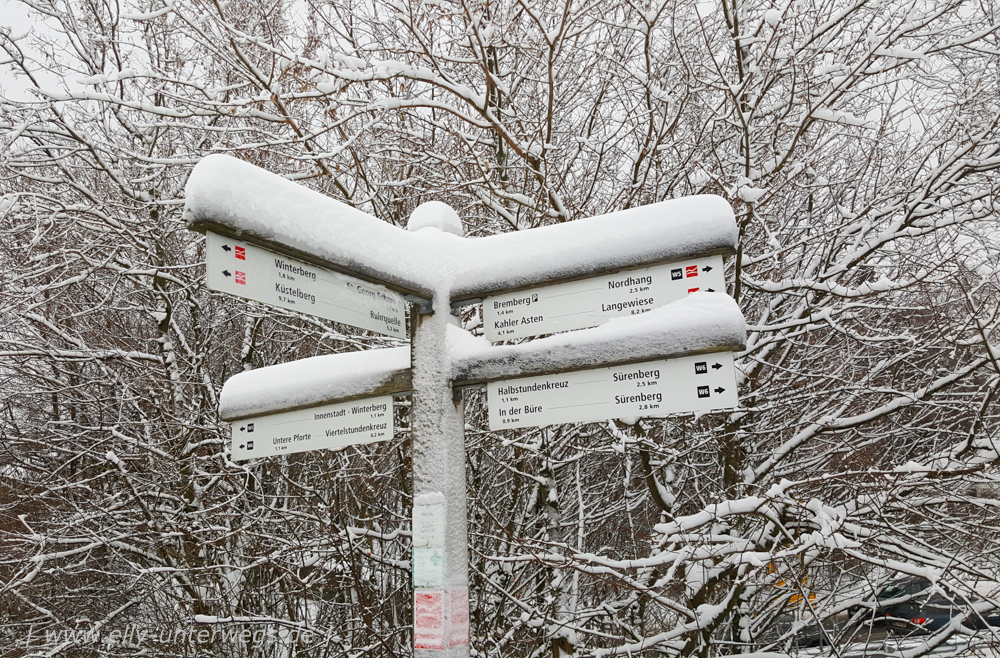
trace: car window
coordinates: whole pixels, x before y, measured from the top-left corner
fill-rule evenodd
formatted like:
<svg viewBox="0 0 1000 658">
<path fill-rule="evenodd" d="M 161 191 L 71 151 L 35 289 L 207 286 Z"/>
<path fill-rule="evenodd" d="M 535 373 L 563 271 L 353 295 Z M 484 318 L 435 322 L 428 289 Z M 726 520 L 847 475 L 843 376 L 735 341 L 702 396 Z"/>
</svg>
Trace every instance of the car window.
<svg viewBox="0 0 1000 658">
<path fill-rule="evenodd" d="M 906 584 L 895 584 L 887 587 L 876 597 L 880 600 L 896 598 L 902 596 L 906 590 Z"/>
<path fill-rule="evenodd" d="M 881 600 L 892 599 L 916 594 L 931 587 L 931 582 L 924 580 L 918 580 L 916 581 L 906 581 L 893 583 L 886 587 L 882 592 L 878 594 L 877 599 Z"/>
</svg>

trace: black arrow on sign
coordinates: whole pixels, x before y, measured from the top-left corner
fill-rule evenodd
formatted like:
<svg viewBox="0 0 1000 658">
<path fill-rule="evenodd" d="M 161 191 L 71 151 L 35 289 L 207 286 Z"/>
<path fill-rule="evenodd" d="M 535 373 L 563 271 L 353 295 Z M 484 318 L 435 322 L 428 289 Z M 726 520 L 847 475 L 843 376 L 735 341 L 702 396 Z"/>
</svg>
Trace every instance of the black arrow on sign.
<svg viewBox="0 0 1000 658">
<path fill-rule="evenodd" d="M 231 248 L 227 245 L 222 245 L 222 249 L 227 252 L 231 252 Z"/>
<path fill-rule="evenodd" d="M 713 268 L 710 266 L 706 266 L 702 268 L 702 271 L 707 272 L 712 270 Z"/>
<path fill-rule="evenodd" d="M 230 272 L 227 271 L 229 270 L 223 270 L 222 272 L 226 277 L 230 277 L 232 276 Z"/>
<path fill-rule="evenodd" d="M 725 389 L 720 387 L 719 387 L 715 389 L 714 389 L 716 393 L 720 394 L 725 391 Z"/>
<path fill-rule="evenodd" d="M 245 426 L 242 426 L 239 428 L 241 432 L 245 431 Z"/>
<path fill-rule="evenodd" d="M 714 289 L 709 288 L 705 290 L 708 292 L 715 292 Z"/>
<path fill-rule="evenodd" d="M 712 368 L 717 370 L 723 367 L 722 364 L 717 363 L 713 365 Z"/>
<path fill-rule="evenodd" d="M 245 444 L 240 444 L 240 449 L 244 449 L 245 448 Z"/>
</svg>

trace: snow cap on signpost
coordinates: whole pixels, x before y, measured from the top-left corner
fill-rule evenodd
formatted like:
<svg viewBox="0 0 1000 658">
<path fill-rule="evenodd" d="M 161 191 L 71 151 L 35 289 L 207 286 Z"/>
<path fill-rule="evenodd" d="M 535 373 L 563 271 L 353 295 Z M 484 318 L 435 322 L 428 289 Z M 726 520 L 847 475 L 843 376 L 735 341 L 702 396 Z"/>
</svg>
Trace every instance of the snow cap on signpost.
<svg viewBox="0 0 1000 658">
<path fill-rule="evenodd" d="M 407 231 L 414 232 L 426 228 L 435 228 L 443 232 L 452 234 L 460 237 L 464 237 L 464 230 L 458 213 L 448 205 L 439 201 L 430 201 L 419 205 L 410 215 L 407 226 Z"/>
<path fill-rule="evenodd" d="M 186 187 L 185 219 L 190 229 L 235 238 L 338 272 L 373 282 L 402 293 L 430 299 L 436 291 L 449 286 L 451 301 L 467 301 L 512 290 L 704 256 L 735 254 L 738 232 L 732 208 L 722 197 L 707 195 L 675 199 L 560 224 L 478 238 L 460 239 L 452 232 L 405 231 L 364 212 L 237 159 L 215 154 L 202 160 L 193 171 Z"/>
</svg>

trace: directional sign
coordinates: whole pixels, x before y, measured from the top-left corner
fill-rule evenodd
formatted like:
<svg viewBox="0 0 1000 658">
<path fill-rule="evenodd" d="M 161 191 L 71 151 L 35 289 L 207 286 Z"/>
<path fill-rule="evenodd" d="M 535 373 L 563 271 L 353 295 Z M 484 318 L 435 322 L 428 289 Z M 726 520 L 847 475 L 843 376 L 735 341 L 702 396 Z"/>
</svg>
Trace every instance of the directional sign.
<svg viewBox="0 0 1000 658">
<path fill-rule="evenodd" d="M 622 417 L 643 416 L 661 416 L 675 413 L 705 411 L 735 407 L 738 403 L 733 356 L 730 352 L 694 356 L 488 383 L 489 426 L 493 430 L 526 427 L 537 427 L 560 423 L 596 421 Z"/>
<path fill-rule="evenodd" d="M 237 461 L 280 454 L 288 454 L 312 450 L 391 440 L 394 430 L 391 395 L 346 402 L 234 421 L 232 425 L 232 459 Z"/>
<path fill-rule="evenodd" d="M 251 245 L 208 232 L 207 237 L 208 288 L 249 299 L 347 324 L 391 336 L 405 336 L 405 302 L 400 294 L 385 287 L 316 266 Z"/>
<path fill-rule="evenodd" d="M 483 317 L 486 338 L 492 341 L 526 337 L 597 326 L 615 317 L 641 314 L 698 291 L 726 292 L 722 256 L 712 256 L 547 286 L 485 298 L 483 304 Z"/>
</svg>

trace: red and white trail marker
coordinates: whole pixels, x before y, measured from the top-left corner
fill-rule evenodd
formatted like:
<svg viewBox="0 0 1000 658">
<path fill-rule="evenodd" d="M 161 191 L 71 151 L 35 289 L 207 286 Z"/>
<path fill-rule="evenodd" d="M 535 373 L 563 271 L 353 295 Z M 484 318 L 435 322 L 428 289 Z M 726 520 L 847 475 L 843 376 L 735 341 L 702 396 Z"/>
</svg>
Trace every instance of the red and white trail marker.
<svg viewBox="0 0 1000 658">
<path fill-rule="evenodd" d="M 437 591 L 415 590 L 414 595 L 414 649 L 446 650 L 444 599 L 444 592 Z"/>
</svg>

